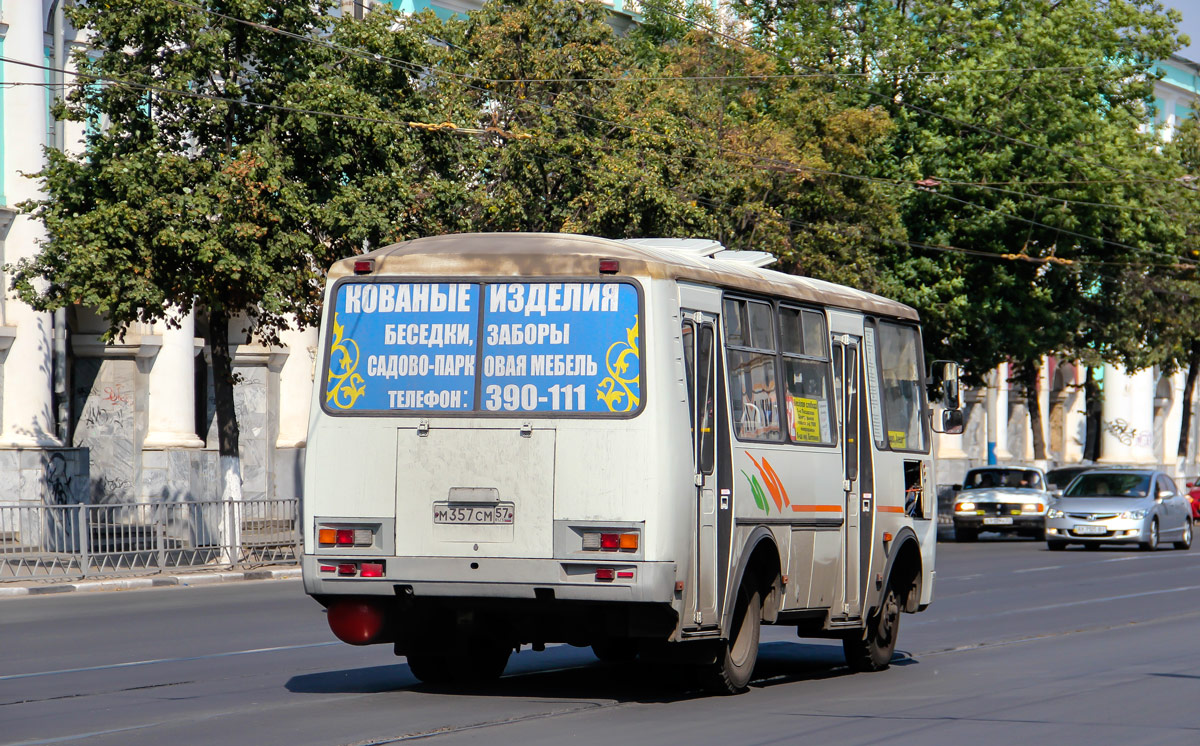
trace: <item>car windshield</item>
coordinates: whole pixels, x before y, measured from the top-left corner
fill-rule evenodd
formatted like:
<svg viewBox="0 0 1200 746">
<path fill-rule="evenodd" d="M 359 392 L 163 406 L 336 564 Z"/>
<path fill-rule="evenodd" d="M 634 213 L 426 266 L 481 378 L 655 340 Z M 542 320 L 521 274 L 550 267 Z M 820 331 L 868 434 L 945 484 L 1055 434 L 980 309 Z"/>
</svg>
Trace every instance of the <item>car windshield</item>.
<svg viewBox="0 0 1200 746">
<path fill-rule="evenodd" d="M 1046 480 L 1049 485 L 1056 489 L 1063 489 L 1079 474 L 1088 470 L 1087 467 L 1080 468 L 1076 467 L 1070 467 L 1066 468 L 1053 470 L 1046 472 Z"/>
<path fill-rule="evenodd" d="M 1030 469 L 1018 469 L 992 468 L 990 469 L 978 469 L 968 472 L 963 484 L 963 490 L 994 488 L 1000 487 L 1011 488 L 1042 489 L 1042 479 L 1038 471 Z"/>
<path fill-rule="evenodd" d="M 1069 485 L 1063 495 L 1065 497 L 1083 497 L 1102 496 L 1125 497 L 1144 497 L 1150 492 L 1151 476 L 1146 474 L 1087 473 L 1081 475 Z"/>
</svg>

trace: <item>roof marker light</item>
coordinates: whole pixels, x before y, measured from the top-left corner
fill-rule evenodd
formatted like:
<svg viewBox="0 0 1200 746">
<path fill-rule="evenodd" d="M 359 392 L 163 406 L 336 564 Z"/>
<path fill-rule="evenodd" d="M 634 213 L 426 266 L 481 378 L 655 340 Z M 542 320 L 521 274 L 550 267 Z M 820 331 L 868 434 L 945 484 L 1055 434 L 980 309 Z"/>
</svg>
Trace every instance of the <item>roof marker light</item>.
<svg viewBox="0 0 1200 746">
<path fill-rule="evenodd" d="M 370 259 L 359 259 L 354 261 L 353 270 L 356 275 L 370 274 L 374 272 L 375 266 L 374 260 Z"/>
<path fill-rule="evenodd" d="M 620 265 L 618 260 L 614 259 L 601 259 L 599 262 L 599 273 L 604 274 L 617 274 L 620 270 Z"/>
</svg>

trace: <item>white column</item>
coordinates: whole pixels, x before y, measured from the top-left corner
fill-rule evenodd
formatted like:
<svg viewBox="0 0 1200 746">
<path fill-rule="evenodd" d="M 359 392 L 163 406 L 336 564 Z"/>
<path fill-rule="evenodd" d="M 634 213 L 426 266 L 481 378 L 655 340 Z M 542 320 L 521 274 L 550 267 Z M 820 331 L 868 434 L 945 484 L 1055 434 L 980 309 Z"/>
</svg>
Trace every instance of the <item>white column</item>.
<svg viewBox="0 0 1200 746">
<path fill-rule="evenodd" d="M 276 446 L 282 448 L 305 447 L 314 380 L 314 357 L 318 339 L 318 329 L 314 327 L 300 330 L 289 329 L 280 334 L 280 342 L 289 349 L 289 354 L 279 373 L 279 426 Z"/>
<path fill-rule="evenodd" d="M 1122 367 L 1104 365 L 1103 400 L 1101 423 L 1101 454 L 1098 462 L 1122 464 L 1153 464 L 1157 461 L 1153 448 L 1153 427 L 1154 423 L 1153 402 L 1155 390 L 1154 370 L 1147 369 L 1131 374 Z"/>
<path fill-rule="evenodd" d="M 1182 424 L 1182 412 L 1183 392 L 1186 382 L 1186 371 L 1177 371 L 1170 378 L 1171 396 L 1163 416 L 1162 450 L 1159 461 L 1167 471 L 1177 475 L 1182 475 L 1185 458 L 1178 456 L 1178 447 Z"/>
<path fill-rule="evenodd" d="M 4 360 L 3 427 L 0 433 L 0 446 L 51 446 L 60 444 L 54 433 L 52 386 L 52 324 L 50 314 L 35 311 L 15 298 L 8 290 L 10 277 L 3 277 L 5 298 L 4 323 L 14 328 L 15 336 Z M 23 200 L 41 197 L 37 182 L 20 174 L 39 172 L 43 166 L 42 146 L 47 142 L 48 114 L 44 70 L 2 62 L 4 80 L 9 83 L 27 82 L 32 85 L 14 85 L 4 91 L 4 149 L 3 190 L 7 205 L 12 206 Z M 45 64 L 44 21 L 41 2 L 5 2 L 4 13 L 9 32 L 4 41 L 4 56 L 40 66 Z M 42 225 L 28 216 L 16 216 L 4 242 L 3 262 L 7 263 L 35 255 L 45 235 Z"/>
<path fill-rule="evenodd" d="M 994 454 L 998 462 L 1010 460 L 1012 455 L 1008 448 L 1009 391 L 1010 384 L 1008 380 L 1010 373 L 1008 363 L 1002 363 L 995 369 L 995 406 L 996 412 L 995 421 L 996 425 Z"/>
<path fill-rule="evenodd" d="M 1064 368 L 1070 371 L 1069 375 L 1064 374 L 1063 404 L 1063 418 L 1064 432 L 1062 457 L 1064 464 L 1072 464 L 1080 462 L 1083 458 L 1083 453 L 1086 442 L 1086 424 L 1085 397 L 1080 380 L 1085 371 L 1082 367 L 1072 364 L 1064 364 Z"/>
<path fill-rule="evenodd" d="M 190 311 L 179 319 L 179 328 L 173 328 L 162 321 L 156 324 L 155 330 L 161 337 L 161 346 L 151 364 L 148 379 L 148 431 L 143 446 L 147 448 L 202 448 L 205 442 L 197 436 L 195 416 L 195 357 L 194 312 Z"/>
</svg>

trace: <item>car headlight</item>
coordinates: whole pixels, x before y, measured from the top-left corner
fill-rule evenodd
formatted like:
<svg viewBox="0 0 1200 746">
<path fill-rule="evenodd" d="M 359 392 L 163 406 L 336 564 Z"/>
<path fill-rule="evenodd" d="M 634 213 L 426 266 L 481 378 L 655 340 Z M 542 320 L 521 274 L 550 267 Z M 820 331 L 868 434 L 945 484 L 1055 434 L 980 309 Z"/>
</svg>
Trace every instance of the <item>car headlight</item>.
<svg viewBox="0 0 1200 746">
<path fill-rule="evenodd" d="M 1055 508 L 1051 508 L 1047 514 L 1047 518 L 1064 518 L 1067 514 L 1063 511 Z"/>
<path fill-rule="evenodd" d="M 1130 511 L 1126 511 L 1119 514 L 1118 518 L 1123 519 L 1131 519 L 1135 520 L 1142 519 L 1146 516 L 1147 510 L 1132 510 Z"/>
<path fill-rule="evenodd" d="M 971 511 L 975 510 L 976 506 L 974 502 L 963 502 L 956 504 L 955 509 L 958 512 L 967 511 Z"/>
<path fill-rule="evenodd" d="M 1022 512 L 1029 513 L 1040 513 L 1043 509 L 1043 505 L 1039 503 L 1028 503 L 1022 505 Z"/>
</svg>

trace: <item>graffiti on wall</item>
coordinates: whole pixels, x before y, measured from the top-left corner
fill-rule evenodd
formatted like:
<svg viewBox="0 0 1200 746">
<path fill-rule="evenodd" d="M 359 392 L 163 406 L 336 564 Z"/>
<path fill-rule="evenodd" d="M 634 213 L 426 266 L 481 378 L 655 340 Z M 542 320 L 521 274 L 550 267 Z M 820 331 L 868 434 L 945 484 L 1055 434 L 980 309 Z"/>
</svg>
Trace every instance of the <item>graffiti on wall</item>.
<svg viewBox="0 0 1200 746">
<path fill-rule="evenodd" d="M 1111 420 L 1106 420 L 1102 422 L 1103 429 L 1125 446 L 1151 447 L 1153 443 L 1153 436 L 1151 432 L 1135 428 L 1126 420 L 1122 418 L 1118 418 Z"/>
</svg>

